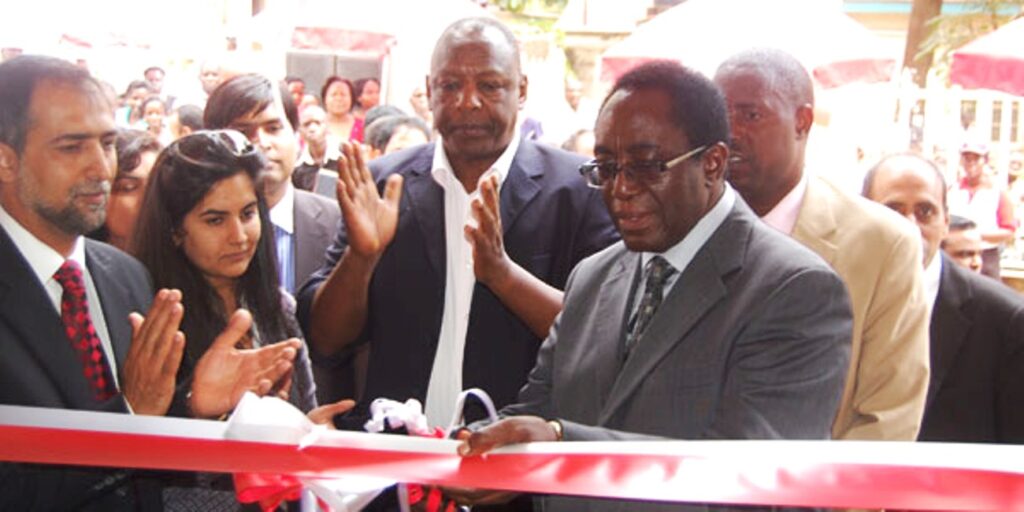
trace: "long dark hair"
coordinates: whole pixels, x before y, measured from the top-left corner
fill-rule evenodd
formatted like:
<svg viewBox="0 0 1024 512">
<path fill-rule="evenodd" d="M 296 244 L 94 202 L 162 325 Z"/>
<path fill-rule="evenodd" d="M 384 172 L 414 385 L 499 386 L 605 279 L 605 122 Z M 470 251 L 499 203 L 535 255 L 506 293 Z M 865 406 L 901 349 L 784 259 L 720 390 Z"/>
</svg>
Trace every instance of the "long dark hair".
<svg viewBox="0 0 1024 512">
<path fill-rule="evenodd" d="M 157 288 L 176 288 L 182 290 L 185 313 L 181 328 L 186 337 L 187 361 L 194 365 L 225 326 L 229 313 L 220 297 L 174 239 L 174 234 L 180 231 L 184 218 L 206 195 L 216 183 L 244 172 L 253 182 L 262 229 L 253 260 L 236 285 L 237 303 L 249 309 L 262 332 L 271 333 L 274 341 L 287 338 L 275 256 L 275 247 L 268 209 L 259 179 L 266 160 L 241 133 L 231 130 L 197 132 L 175 141 L 161 153 L 153 167 L 136 227 L 133 253 L 148 269 Z"/>
</svg>

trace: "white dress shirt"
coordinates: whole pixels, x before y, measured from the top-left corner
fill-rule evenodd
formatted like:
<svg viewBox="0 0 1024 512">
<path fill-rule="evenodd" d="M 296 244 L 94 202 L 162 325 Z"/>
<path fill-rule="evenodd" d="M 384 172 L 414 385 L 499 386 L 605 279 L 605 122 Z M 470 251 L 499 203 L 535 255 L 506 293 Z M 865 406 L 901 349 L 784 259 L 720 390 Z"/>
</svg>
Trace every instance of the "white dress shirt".
<svg viewBox="0 0 1024 512">
<path fill-rule="evenodd" d="M 61 314 L 61 300 L 64 288 L 53 276 L 64 263 L 68 259 L 76 262 L 82 270 L 90 318 L 99 338 L 113 377 L 115 387 L 119 389 L 117 366 L 100 299 L 87 264 L 83 237 L 77 237 L 71 255 L 66 259 L 58 252 L 40 240 L 22 226 L 0 206 L 0 225 L 12 240 L 15 246 L 27 262 L 48 296 L 59 318 Z M 71 343 L 65 337 L 55 342 Z"/>
<path fill-rule="evenodd" d="M 735 205 L 735 192 L 727 182 L 724 186 L 724 192 L 715 205 L 698 222 L 683 239 L 662 253 L 642 252 L 641 257 L 641 280 L 649 261 L 656 256 L 661 256 L 676 270 L 665 281 L 663 289 L 663 297 L 667 297 L 670 291 L 698 252 L 722 224 Z M 644 282 L 637 283 L 632 307 L 631 320 L 639 306 L 644 290 Z"/>
<path fill-rule="evenodd" d="M 471 245 L 464 234 L 464 227 L 468 225 L 476 226 L 476 220 L 471 214 L 471 203 L 479 195 L 479 184 L 493 175 L 498 176 L 499 190 L 508 173 L 520 139 L 517 130 L 512 140 L 504 152 L 479 179 L 477 190 L 469 194 L 455 175 L 443 149 L 443 142 L 439 138 L 435 147 L 432 171 L 433 178 L 444 190 L 444 207 L 446 251 L 446 274 L 443 315 L 436 354 L 434 358 L 426 397 L 425 412 L 431 426 L 447 427 L 453 416 L 455 403 L 458 395 L 462 390 L 463 358 L 475 279 Z"/>
<path fill-rule="evenodd" d="M 933 257 L 929 265 L 925 267 L 922 280 L 925 291 L 925 297 L 930 305 L 930 310 L 933 308 L 938 294 L 941 280 L 942 260 L 942 251 L 940 248 Z"/>
</svg>

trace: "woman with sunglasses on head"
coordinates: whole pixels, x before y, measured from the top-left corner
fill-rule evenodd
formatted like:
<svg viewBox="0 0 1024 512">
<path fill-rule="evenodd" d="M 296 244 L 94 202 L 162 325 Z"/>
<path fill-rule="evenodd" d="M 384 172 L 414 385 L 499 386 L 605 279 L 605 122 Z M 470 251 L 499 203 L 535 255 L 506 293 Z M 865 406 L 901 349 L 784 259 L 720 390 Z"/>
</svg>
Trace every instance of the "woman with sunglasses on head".
<svg viewBox="0 0 1024 512">
<path fill-rule="evenodd" d="M 157 287 L 180 289 L 185 313 L 180 326 L 186 341 L 185 353 L 178 376 L 179 386 L 190 379 L 192 370 L 215 338 L 229 323 L 248 321 L 248 314 L 237 310 L 244 309 L 251 314 L 252 326 L 238 348 L 252 348 L 302 336 L 294 315 L 294 299 L 279 288 L 273 236 L 263 236 L 269 223 L 269 212 L 257 180 L 267 161 L 241 133 L 231 130 L 197 132 L 173 143 L 162 152 L 153 167 L 134 238 L 134 255 L 148 268 Z M 333 415 L 347 411 L 353 403 L 344 401 L 317 408 L 309 356 L 304 344 L 297 354 L 291 375 L 274 384 L 271 392 L 287 399 L 317 423 L 328 423 Z M 200 474 L 195 482 L 183 482 L 180 496 L 169 490 L 172 502 L 195 500 L 197 491 L 209 503 L 233 503 L 229 479 Z"/>
<path fill-rule="evenodd" d="M 259 346 L 302 336 L 294 316 L 294 299 L 280 288 L 274 259 L 275 250 L 272 236 L 263 236 L 269 223 L 269 213 L 258 180 L 266 160 L 241 133 L 231 130 L 197 132 L 174 142 L 162 152 L 153 167 L 137 225 L 133 252 L 149 270 L 156 286 L 181 290 L 186 311 L 180 327 L 186 336 L 185 357 L 181 367 L 186 371 L 200 358 L 218 332 L 222 331 L 239 309 L 249 310 L 254 321 L 246 345 Z M 296 358 L 291 379 L 278 385 L 276 391 L 306 413 L 316 408 L 315 393 L 307 350 L 304 345 Z"/>
</svg>

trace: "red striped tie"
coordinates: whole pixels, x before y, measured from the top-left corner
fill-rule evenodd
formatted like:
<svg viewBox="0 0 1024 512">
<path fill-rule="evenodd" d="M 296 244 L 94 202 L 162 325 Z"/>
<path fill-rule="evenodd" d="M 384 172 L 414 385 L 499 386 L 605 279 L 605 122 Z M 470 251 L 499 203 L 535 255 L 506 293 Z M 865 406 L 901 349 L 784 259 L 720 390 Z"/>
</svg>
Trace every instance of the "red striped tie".
<svg viewBox="0 0 1024 512">
<path fill-rule="evenodd" d="M 84 375 L 91 386 L 98 401 L 107 400 L 116 393 L 111 371 L 104 355 L 100 340 L 90 317 L 82 271 L 78 264 L 71 260 L 66 260 L 53 277 L 64 289 L 61 301 L 61 315 L 67 337 L 78 354 L 83 366 Z"/>
</svg>

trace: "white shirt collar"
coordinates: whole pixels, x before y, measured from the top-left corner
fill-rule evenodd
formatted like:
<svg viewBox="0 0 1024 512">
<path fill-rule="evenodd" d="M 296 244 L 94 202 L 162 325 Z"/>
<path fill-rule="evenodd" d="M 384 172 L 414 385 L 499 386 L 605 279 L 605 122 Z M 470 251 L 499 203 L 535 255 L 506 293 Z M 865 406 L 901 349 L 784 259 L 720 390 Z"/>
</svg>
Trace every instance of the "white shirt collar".
<svg viewBox="0 0 1024 512">
<path fill-rule="evenodd" d="M 788 235 L 792 234 L 801 209 L 807 188 L 807 174 L 804 173 L 797 185 L 780 200 L 778 204 L 761 219 L 772 227 Z"/>
<path fill-rule="evenodd" d="M 43 286 L 50 280 L 65 261 L 64 256 L 40 240 L 0 207 L 0 224 L 11 239 Z M 82 236 L 78 236 L 75 240 L 71 255 L 66 259 L 74 260 L 85 272 L 86 266 L 86 261 L 84 249 L 84 240 Z"/>
<path fill-rule="evenodd" d="M 323 164 L 318 164 L 311 155 L 310 149 L 308 144 L 305 144 L 298 161 L 298 165 L 315 165 L 321 167 L 328 162 L 334 160 L 338 160 L 341 154 L 338 148 L 328 144 L 325 153 Z"/>
<path fill-rule="evenodd" d="M 290 234 L 294 234 L 294 214 L 295 190 L 290 182 L 286 184 L 286 191 L 282 198 L 269 212 L 271 223 L 279 227 Z"/>
<path fill-rule="evenodd" d="M 505 150 L 494 163 L 480 178 L 478 183 L 493 174 L 498 175 L 499 189 L 509 172 L 512 162 L 520 144 L 520 135 L 518 129 L 513 132 L 513 137 Z M 442 138 L 438 135 L 433 156 L 432 175 L 435 181 L 447 190 L 447 182 L 458 182 L 445 152 Z"/>
<path fill-rule="evenodd" d="M 694 257 L 723 222 L 735 205 L 735 193 L 729 184 L 725 182 L 723 194 L 715 205 L 697 223 L 683 239 L 660 255 L 668 261 L 676 271 L 682 274 Z M 660 254 L 645 252 L 642 255 L 642 262 L 645 268 L 650 259 Z"/>
<path fill-rule="evenodd" d="M 942 251 L 940 248 L 933 257 L 931 262 L 925 267 L 923 277 L 923 282 L 926 298 L 933 308 L 938 295 L 941 279 L 941 273 L 943 262 Z"/>
</svg>

